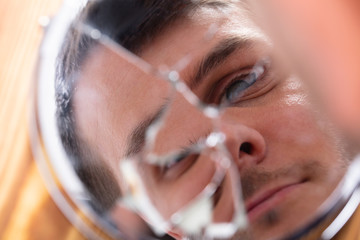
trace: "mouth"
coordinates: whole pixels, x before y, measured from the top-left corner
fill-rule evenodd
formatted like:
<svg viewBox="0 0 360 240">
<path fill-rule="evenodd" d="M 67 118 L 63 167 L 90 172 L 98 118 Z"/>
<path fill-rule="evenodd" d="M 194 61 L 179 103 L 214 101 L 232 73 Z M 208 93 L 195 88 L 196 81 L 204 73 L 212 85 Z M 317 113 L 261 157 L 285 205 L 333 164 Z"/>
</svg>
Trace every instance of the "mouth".
<svg viewBox="0 0 360 240">
<path fill-rule="evenodd" d="M 302 180 L 302 181 L 286 184 L 285 184 L 268 189 L 269 190 L 260 191 L 252 197 L 245 201 L 245 205 L 249 221 L 253 222 L 259 217 L 263 215 L 267 212 L 279 205 L 290 195 L 303 185 L 308 180 Z"/>
</svg>

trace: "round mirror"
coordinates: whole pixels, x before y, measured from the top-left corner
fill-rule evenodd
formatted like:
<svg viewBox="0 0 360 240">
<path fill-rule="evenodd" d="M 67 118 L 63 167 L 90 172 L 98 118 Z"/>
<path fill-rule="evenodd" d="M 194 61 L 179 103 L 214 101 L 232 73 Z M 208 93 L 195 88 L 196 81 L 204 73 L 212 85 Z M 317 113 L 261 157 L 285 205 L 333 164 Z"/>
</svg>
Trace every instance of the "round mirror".
<svg viewBox="0 0 360 240">
<path fill-rule="evenodd" d="M 204 0 L 164 1 L 90 0 L 81 2 L 65 1 L 57 17 L 51 22 L 41 49 L 36 102 L 38 129 L 34 142 L 42 146 L 40 166 L 47 175 L 48 184 L 55 201 L 72 222 L 89 238 L 152 239 L 294 239 L 301 237 L 330 239 L 340 230 L 358 206 L 359 160 L 355 157 L 358 149 L 323 109 L 311 84 L 293 63 L 293 59 L 257 24 L 259 17 L 246 1 Z"/>
</svg>

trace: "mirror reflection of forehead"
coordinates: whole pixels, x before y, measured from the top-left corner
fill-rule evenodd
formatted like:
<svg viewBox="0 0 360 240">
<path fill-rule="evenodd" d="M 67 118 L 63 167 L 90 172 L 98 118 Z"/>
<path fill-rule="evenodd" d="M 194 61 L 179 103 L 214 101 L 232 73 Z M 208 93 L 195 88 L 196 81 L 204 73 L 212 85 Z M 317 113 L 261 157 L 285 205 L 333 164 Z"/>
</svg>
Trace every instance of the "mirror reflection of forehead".
<svg viewBox="0 0 360 240">
<path fill-rule="evenodd" d="M 191 20 L 193 24 L 181 24 L 173 27 L 164 33 L 160 34 L 156 41 L 151 43 L 151 46 L 146 46 L 141 53 L 141 57 L 155 66 L 170 66 L 177 61 L 196 48 L 194 53 L 193 60 L 180 74 L 187 81 L 193 78 L 195 83 L 198 82 L 213 69 L 225 62 L 232 53 L 241 49 L 249 49 L 253 41 L 265 40 L 263 36 L 253 25 L 245 14 L 238 11 L 236 16 L 224 21 L 224 13 L 210 10 L 210 14 L 206 10 L 196 13 Z M 157 117 L 164 107 L 165 103 L 163 92 L 164 94 L 168 90 L 163 91 L 161 86 L 169 87 L 162 81 L 146 81 L 146 79 L 155 77 L 143 73 L 141 69 L 128 62 L 125 56 L 119 56 L 119 58 L 106 66 L 106 73 L 115 75 L 107 78 L 112 80 L 117 79 L 116 81 L 108 81 L 106 84 L 108 89 L 128 90 L 123 94 L 120 90 L 115 94 L 108 94 L 108 100 L 112 96 L 117 105 L 117 109 L 122 110 L 127 108 L 129 104 L 133 104 L 126 114 L 122 114 L 121 119 L 116 117 L 117 124 L 111 124 L 119 127 L 119 129 L 113 129 L 112 132 L 123 133 L 121 136 L 128 136 L 125 144 L 123 138 L 108 142 L 122 142 L 119 146 L 126 146 L 125 155 L 130 155 L 140 149 L 143 144 L 145 131 Z M 209 30 L 214 23 L 219 24 L 219 22 L 224 24 L 220 24 L 215 37 L 207 44 L 198 44 L 204 42 L 204 36 Z M 187 77 L 189 74 L 193 74 L 195 68 L 198 73 L 195 76 Z M 110 50 L 107 54 L 116 55 L 116 53 Z M 167 39 L 171 44 L 162 44 L 163 39 L 166 43 Z M 128 82 L 127 78 L 132 80 L 127 87 Z M 162 101 L 154 101 L 162 97 Z M 135 118 L 136 126 L 132 126 Z M 146 106 L 141 102 L 146 100 Z M 156 107 L 150 105 L 156 102 Z M 131 71 L 136 68 L 137 73 Z M 129 129 L 131 129 L 131 133 L 127 134 Z M 185 29 L 186 35 L 181 30 Z M 119 59 L 123 62 L 116 63 Z M 125 98 L 120 99 L 120 96 L 125 96 Z M 111 68 L 116 64 L 117 68 Z M 191 87 L 197 85 L 191 83 Z M 107 62 L 111 58 L 107 57 Z M 120 130 L 120 125 L 124 127 Z M 188 39 L 185 43 L 184 39 Z M 145 88 L 145 94 L 143 94 Z"/>
<path fill-rule="evenodd" d="M 86 137 L 90 145 L 99 147 L 105 159 L 113 159 L 113 154 L 118 157 L 122 157 L 126 154 L 124 150 L 128 145 L 127 140 L 122 136 L 129 136 L 129 128 L 134 132 L 135 119 L 137 124 L 139 119 L 145 119 L 161 108 L 170 91 L 170 85 L 165 81 L 147 73 L 123 56 L 109 47 L 99 43 L 90 53 L 87 58 L 77 83 L 74 106 L 80 132 Z M 118 151 L 114 154 L 114 148 Z M 100 141 L 101 146 L 97 145 Z M 86 99 L 85 103 L 82 99 Z"/>
<path fill-rule="evenodd" d="M 166 66 L 171 67 L 184 57 L 190 56 L 193 60 L 203 55 L 222 41 L 220 40 L 230 39 L 237 37 L 241 39 L 265 39 L 264 35 L 256 25 L 250 16 L 250 12 L 244 8 L 240 1 L 225 1 L 227 6 L 223 6 L 218 8 L 215 7 L 203 6 L 188 14 L 185 18 L 181 18 L 174 22 L 164 31 L 157 35 L 150 41 L 144 45 L 140 54 L 141 58 L 155 66 Z M 232 3 L 237 2 L 236 5 Z"/>
<path fill-rule="evenodd" d="M 97 65 L 94 69 L 102 65 L 105 69 L 105 73 L 98 74 L 100 79 L 106 83 L 96 87 L 99 92 L 101 88 L 107 88 L 102 95 L 107 97 L 106 104 L 116 104 L 116 108 L 120 111 L 125 110 L 121 116 L 107 118 L 112 123 L 111 125 L 101 124 L 104 126 L 114 126 L 119 129 L 111 129 L 112 132 L 121 133 L 117 136 L 128 136 L 126 142 L 118 137 L 116 141 L 106 140 L 109 143 L 117 143 L 116 148 L 119 148 L 119 141 L 121 146 L 127 147 L 125 153 L 130 154 L 135 149 L 142 149 L 134 146 L 142 146 L 144 133 L 147 128 L 159 114 L 164 107 L 168 85 L 163 81 L 143 72 L 143 70 L 128 62 L 125 56 L 121 56 L 109 49 L 105 48 L 106 52 L 95 57 L 99 61 L 104 60 L 104 62 Z M 215 75 L 210 71 L 225 63 L 233 53 L 237 52 L 245 61 L 252 57 L 240 53 L 252 48 L 253 43 L 262 43 L 264 39 L 263 35 L 255 28 L 251 25 L 246 25 L 238 19 L 221 26 L 216 35 L 209 43 L 200 48 L 195 53 L 193 57 L 193 61 L 180 73 L 183 79 L 193 87 L 208 75 Z M 184 56 L 183 52 L 187 52 L 187 47 L 192 49 L 191 42 L 185 42 L 178 36 L 184 36 L 182 32 L 183 26 L 180 29 L 175 27 L 165 33 L 156 41 L 142 52 L 141 57 L 155 65 L 169 65 L 166 57 L 170 56 L 174 59 L 178 59 Z M 195 42 L 198 43 L 199 36 L 203 37 L 204 32 L 208 29 L 212 19 L 210 18 L 202 18 L 203 22 L 197 25 L 190 25 L 187 31 L 194 32 L 189 36 L 195 36 Z M 172 42 L 173 43 L 177 40 L 178 44 L 166 44 L 170 49 L 163 49 L 162 39 Z M 228 66 L 237 68 L 241 65 L 238 61 L 235 65 L 230 63 Z M 106 115 L 115 114 L 104 112 L 101 116 L 106 121 Z M 172 54 L 171 50 L 180 51 L 178 54 Z M 243 14 L 237 18 L 244 18 Z M 131 133 L 127 134 L 129 129 L 131 129 Z M 90 78 L 94 76 L 94 74 L 90 74 Z M 136 125 L 133 125 L 135 119 Z M 193 81 L 195 84 L 188 82 Z"/>
</svg>

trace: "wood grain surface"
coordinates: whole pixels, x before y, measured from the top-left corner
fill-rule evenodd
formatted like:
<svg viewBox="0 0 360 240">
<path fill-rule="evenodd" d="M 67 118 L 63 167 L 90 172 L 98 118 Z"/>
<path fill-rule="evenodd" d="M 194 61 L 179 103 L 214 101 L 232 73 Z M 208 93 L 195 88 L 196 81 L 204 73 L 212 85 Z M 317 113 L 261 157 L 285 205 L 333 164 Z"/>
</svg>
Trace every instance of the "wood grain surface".
<svg viewBox="0 0 360 240">
<path fill-rule="evenodd" d="M 0 100 L 1 104 L 0 113 L 0 239 L 80 239 L 84 238 L 68 221 L 57 207 L 47 191 L 32 156 L 29 137 L 29 90 L 34 81 L 33 77 L 37 54 L 43 31 L 38 22 L 39 17 L 53 15 L 59 7 L 60 0 L 13 0 L 9 1 L 0 0 Z"/>
<path fill-rule="evenodd" d="M 30 110 L 29 103 L 29 92 L 33 83 L 33 78 L 38 48 L 43 32 L 37 21 L 40 16 L 53 15 L 60 4 L 60 0 L 0 0 L 0 126 L 0 239 L 84 239 L 78 230 L 72 226 L 55 204 L 48 192 L 38 170 L 33 157 L 30 146 L 28 115 Z M 336 239 L 360 239 L 359 229 L 360 216 L 359 211 Z"/>
</svg>

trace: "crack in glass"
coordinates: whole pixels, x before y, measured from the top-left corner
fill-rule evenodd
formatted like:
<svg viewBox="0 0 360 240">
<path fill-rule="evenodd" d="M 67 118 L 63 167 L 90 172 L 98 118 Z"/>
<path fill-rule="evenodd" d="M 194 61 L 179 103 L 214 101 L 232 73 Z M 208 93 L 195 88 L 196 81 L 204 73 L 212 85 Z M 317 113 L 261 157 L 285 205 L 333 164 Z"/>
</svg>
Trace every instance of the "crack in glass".
<svg viewBox="0 0 360 240">
<path fill-rule="evenodd" d="M 64 48 L 74 55 L 62 56 L 66 66 L 62 71 L 70 83 L 69 89 L 62 86 L 61 90 L 67 98 L 65 104 L 71 115 L 64 119 L 65 130 L 76 128 L 74 137 L 63 134 L 64 142 L 74 147 L 69 155 L 81 155 L 86 161 L 73 161 L 74 167 L 86 186 L 99 203 L 100 211 L 116 219 L 114 224 L 130 238 L 138 239 L 156 237 L 166 239 L 166 233 L 177 239 L 264 239 L 284 236 L 305 225 L 312 216 L 301 216 L 302 212 L 315 214 L 317 208 L 332 192 L 345 170 L 337 160 L 339 151 L 333 149 L 333 139 L 318 126 L 320 120 L 312 117 L 313 110 L 308 105 L 308 95 L 299 79 L 295 75 L 270 40 L 254 22 L 254 18 L 244 1 L 201 0 L 177 1 L 143 1 L 141 6 L 134 1 L 93 0 L 88 2 L 71 29 L 73 41 Z M 311 182 L 319 183 L 312 193 L 306 188 Z M 295 203 L 294 216 L 283 213 Z M 286 216 L 293 225 L 276 224 Z M 300 203 L 295 198 L 305 193 L 304 202 Z M 340 171 L 335 171 L 322 159 L 326 159 Z M 309 206 L 302 203 L 314 199 Z M 281 207 L 280 201 L 286 202 L 285 207 Z M 319 156 L 311 154 L 319 150 Z M 102 185 L 98 190 L 97 181 Z M 95 179 L 87 179 L 89 174 Z"/>
<path fill-rule="evenodd" d="M 163 63 L 158 67 L 152 65 L 123 47 L 99 29 L 86 22 L 82 22 L 77 26 L 77 30 L 108 48 L 120 57 L 135 65 L 146 73 L 161 79 L 171 84 L 169 102 L 156 120 L 147 127 L 145 134 L 145 143 L 142 152 L 129 158 L 119 160 L 119 170 L 127 186 L 122 198 L 118 200 L 121 206 L 136 210 L 148 220 L 156 233 L 163 234 L 171 227 L 177 227 L 187 235 L 196 236 L 204 235 L 209 238 L 230 238 L 237 230 L 247 228 L 247 220 L 240 190 L 238 173 L 233 166 L 231 157 L 224 143 L 227 135 L 217 128 L 222 109 L 214 105 L 204 104 L 190 89 L 180 76 L 179 72 L 186 68 L 192 60 L 192 53 L 180 57 L 171 67 Z M 148 179 L 142 179 L 138 164 L 144 163 L 163 168 L 176 164 L 180 158 L 184 158 L 194 154 L 198 154 L 208 152 L 209 161 L 213 161 L 215 172 L 204 188 L 187 202 L 171 213 L 166 220 L 154 205 L 147 193 L 153 189 L 147 189 L 144 184 Z M 207 118 L 211 120 L 213 129 L 207 137 L 185 149 L 171 151 L 165 154 L 157 154 L 153 153 L 157 135 L 164 124 L 164 119 L 173 97 L 176 93 L 181 94 L 188 102 L 196 108 Z M 229 174 L 233 188 L 234 215 L 232 220 L 228 222 L 217 223 L 213 222 L 214 195 L 224 180 L 225 174 Z M 192 46 L 194 51 L 214 38 L 218 30 L 217 24 L 212 24 L 197 45 Z M 258 70 L 258 65 L 253 65 L 254 72 Z"/>
</svg>

